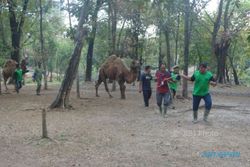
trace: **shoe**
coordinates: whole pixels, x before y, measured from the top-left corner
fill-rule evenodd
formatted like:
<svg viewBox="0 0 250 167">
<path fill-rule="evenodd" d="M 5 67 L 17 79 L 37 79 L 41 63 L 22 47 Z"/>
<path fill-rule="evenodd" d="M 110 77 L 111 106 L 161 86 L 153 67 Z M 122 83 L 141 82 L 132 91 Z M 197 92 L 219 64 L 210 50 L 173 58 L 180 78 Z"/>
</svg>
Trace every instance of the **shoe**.
<svg viewBox="0 0 250 167">
<path fill-rule="evenodd" d="M 162 107 L 159 107 L 159 111 L 162 116 Z"/>
<path fill-rule="evenodd" d="M 164 118 L 167 118 L 169 116 L 166 114 L 162 114 L 163 119 Z"/>
<path fill-rule="evenodd" d="M 208 116 L 204 116 L 203 120 L 204 122 L 208 122 L 207 117 Z"/>
<path fill-rule="evenodd" d="M 192 121 L 194 124 L 198 123 L 198 121 L 199 120 L 195 119 Z"/>
<path fill-rule="evenodd" d="M 210 111 L 209 110 L 205 110 L 203 120 L 206 122 L 208 122 L 208 116 Z"/>
</svg>

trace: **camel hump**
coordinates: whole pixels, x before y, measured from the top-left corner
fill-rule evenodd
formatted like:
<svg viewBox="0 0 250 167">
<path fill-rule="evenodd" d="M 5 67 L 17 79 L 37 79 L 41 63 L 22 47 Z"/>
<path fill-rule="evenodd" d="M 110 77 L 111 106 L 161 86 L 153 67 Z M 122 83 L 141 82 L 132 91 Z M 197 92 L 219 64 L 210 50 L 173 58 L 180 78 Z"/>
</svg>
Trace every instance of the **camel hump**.
<svg viewBox="0 0 250 167">
<path fill-rule="evenodd" d="M 118 58 L 117 56 L 113 54 L 114 55 L 109 56 L 106 60 L 107 63 L 110 63 L 114 61 Z"/>
<path fill-rule="evenodd" d="M 15 66 L 18 64 L 15 60 L 9 59 L 5 62 L 4 67 L 5 68 L 17 67 Z"/>
</svg>

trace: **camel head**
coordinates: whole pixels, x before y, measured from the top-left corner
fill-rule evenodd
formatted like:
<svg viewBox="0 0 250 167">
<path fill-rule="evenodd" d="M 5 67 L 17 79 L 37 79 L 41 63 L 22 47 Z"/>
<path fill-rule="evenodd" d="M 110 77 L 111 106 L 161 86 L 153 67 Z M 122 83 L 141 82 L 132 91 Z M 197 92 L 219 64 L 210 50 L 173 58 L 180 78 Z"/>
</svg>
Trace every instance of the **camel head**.
<svg viewBox="0 0 250 167">
<path fill-rule="evenodd" d="M 140 64 L 138 60 L 133 60 L 131 63 L 130 68 L 131 72 L 137 73 L 140 69 Z"/>
<path fill-rule="evenodd" d="M 125 76 L 125 80 L 127 83 L 131 83 L 135 81 L 138 75 L 138 71 L 140 70 L 140 65 L 138 61 L 137 60 L 133 60 L 131 63 L 130 68 L 130 72 Z"/>
</svg>

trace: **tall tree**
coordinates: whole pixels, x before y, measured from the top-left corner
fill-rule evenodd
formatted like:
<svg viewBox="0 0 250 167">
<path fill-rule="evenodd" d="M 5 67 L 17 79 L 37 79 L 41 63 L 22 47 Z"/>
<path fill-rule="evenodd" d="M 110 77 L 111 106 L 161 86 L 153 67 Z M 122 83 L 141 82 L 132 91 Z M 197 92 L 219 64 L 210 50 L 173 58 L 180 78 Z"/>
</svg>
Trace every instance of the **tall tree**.
<svg viewBox="0 0 250 167">
<path fill-rule="evenodd" d="M 95 9 L 92 15 L 92 21 L 91 19 L 92 26 L 92 30 L 88 38 L 88 48 L 86 60 L 86 76 L 85 81 L 91 81 L 92 75 L 92 71 L 93 57 L 94 43 L 96 34 L 97 26 L 97 18 L 98 12 L 103 2 L 103 0 L 97 0 L 96 3 Z"/>
<path fill-rule="evenodd" d="M 47 80 L 47 61 L 45 60 L 44 43 L 43 28 L 43 13 L 42 2 L 43 1 L 39 0 L 40 17 L 40 42 L 41 48 L 40 53 L 42 60 L 42 62 L 44 73 L 43 72 L 44 78 L 44 89 L 46 90 L 48 89 Z M 39 63 L 41 63 L 40 61 Z"/>
<path fill-rule="evenodd" d="M 83 27 L 83 24 L 85 24 L 88 18 L 89 10 L 88 12 L 90 1 L 91 0 L 85 0 L 84 4 L 81 9 L 80 14 L 80 18 L 78 24 L 76 39 L 75 47 L 73 53 L 72 53 L 70 61 L 64 76 L 64 79 L 61 85 L 60 89 L 56 98 L 50 106 L 50 108 L 57 108 L 61 107 L 66 108 L 70 108 L 69 100 L 70 94 L 74 79 L 75 79 L 76 75 L 79 65 L 83 43 L 86 36 L 87 31 L 85 27 Z"/>
<path fill-rule="evenodd" d="M 13 0 L 7 0 L 8 4 L 9 13 L 9 17 L 11 32 L 11 38 L 12 44 L 11 59 L 12 59 L 18 62 L 20 62 L 20 46 L 22 34 L 23 31 L 22 30 L 24 24 L 25 18 L 25 14 L 26 14 L 29 1 L 30 0 L 23 0 L 22 9 L 21 14 L 19 15 L 17 13 L 17 3 Z M 17 17 L 19 16 L 19 18 Z"/>
<path fill-rule="evenodd" d="M 187 75 L 188 73 L 189 57 L 189 52 L 190 36 L 190 2 L 189 0 L 185 0 L 185 4 L 184 2 L 185 8 L 185 17 L 184 22 L 185 20 L 184 27 L 184 74 Z M 183 97 L 188 97 L 188 87 L 187 80 L 183 80 L 183 88 L 182 93 Z"/>
<path fill-rule="evenodd" d="M 108 34 L 109 42 L 109 55 L 116 53 L 116 39 L 117 23 L 117 0 L 108 0 L 108 24 L 109 30 Z"/>
<path fill-rule="evenodd" d="M 70 8 L 70 4 L 69 0 L 67 0 L 67 9 L 68 13 L 69 25 L 69 32 L 70 38 L 74 40 L 74 42 L 76 41 L 75 38 L 74 30 L 72 26 L 72 22 Z M 80 78 L 79 69 L 77 70 L 76 79 L 76 90 L 77 98 L 80 98 Z"/>
</svg>

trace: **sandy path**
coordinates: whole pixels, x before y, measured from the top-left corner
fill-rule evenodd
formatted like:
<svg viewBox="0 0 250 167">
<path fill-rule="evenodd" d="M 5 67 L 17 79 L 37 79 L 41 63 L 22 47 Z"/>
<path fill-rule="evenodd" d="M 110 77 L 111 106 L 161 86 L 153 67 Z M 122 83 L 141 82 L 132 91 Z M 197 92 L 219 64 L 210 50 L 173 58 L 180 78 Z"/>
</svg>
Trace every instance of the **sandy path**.
<svg viewBox="0 0 250 167">
<path fill-rule="evenodd" d="M 19 95 L 11 94 L 5 94 L 0 97 L 0 167 L 41 167 L 104 166 L 149 166 L 190 166 L 194 167 L 206 166 L 231 167 L 240 166 L 244 167 L 250 166 L 250 109 L 249 96 L 233 96 L 213 93 L 213 99 L 214 107 L 209 118 L 211 123 L 207 124 L 201 121 L 197 124 L 192 124 L 191 100 L 179 100 L 175 102 L 176 110 L 169 110 L 168 118 L 163 118 L 159 115 L 155 102 L 155 97 L 150 101 L 151 105 L 147 110 L 143 107 L 141 94 L 134 92 L 135 88 L 128 85 L 127 100 L 119 100 L 119 92 L 112 92 L 115 98 L 109 99 L 107 94 L 101 89 L 100 93 L 101 97 L 97 98 L 94 96 L 93 85 L 87 83 L 84 87 L 83 99 L 75 99 L 73 94 L 72 102 L 75 110 L 61 112 L 61 111 L 48 112 L 47 118 L 49 135 L 52 140 L 41 140 L 41 108 L 48 106 L 54 98 L 57 91 L 57 87 L 45 92 L 40 98 L 34 95 L 34 87 L 25 87 Z M 212 158 L 202 157 L 202 153 L 208 151 L 223 152 L 240 152 L 240 156 L 223 158 L 216 157 Z M 240 92 L 242 88 L 231 88 L 232 92 Z M 200 109 L 199 116 L 201 120 L 203 113 L 203 109 Z M 229 90 L 225 87 L 227 94 Z M 248 90 L 242 92 L 250 92 Z"/>
</svg>

